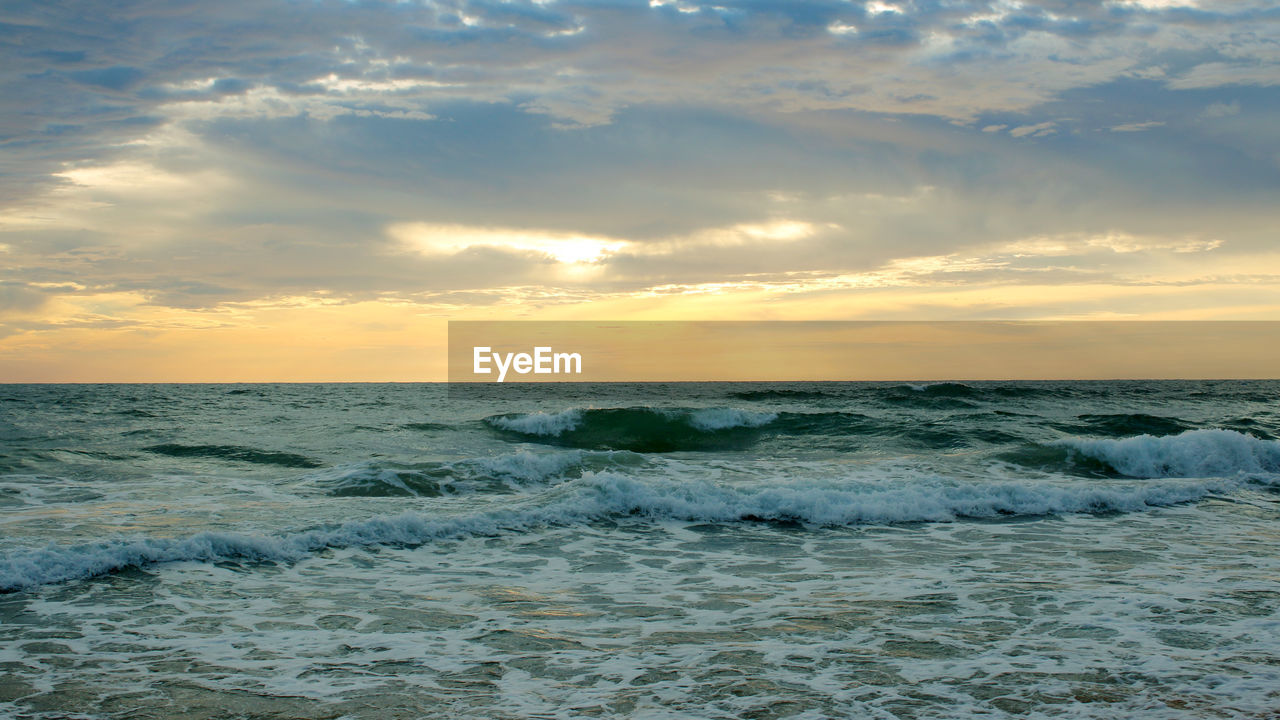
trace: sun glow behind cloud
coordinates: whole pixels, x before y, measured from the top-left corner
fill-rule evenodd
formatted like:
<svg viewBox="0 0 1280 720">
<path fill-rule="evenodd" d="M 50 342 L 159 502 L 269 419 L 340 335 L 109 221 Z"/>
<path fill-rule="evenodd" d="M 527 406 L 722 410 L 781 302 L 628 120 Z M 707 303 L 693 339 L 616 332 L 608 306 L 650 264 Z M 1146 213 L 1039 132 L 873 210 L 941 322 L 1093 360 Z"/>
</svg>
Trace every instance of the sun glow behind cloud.
<svg viewBox="0 0 1280 720">
<path fill-rule="evenodd" d="M 412 360 L 380 373 L 377 358 L 425 356 L 445 318 L 1032 318 L 1259 319 L 1280 314 L 1280 260 L 1274 244 L 1280 155 L 1280 19 L 1256 0 L 1131 0 L 1068 4 L 1005 0 L 955 3 L 851 2 L 710 4 L 689 0 L 629 4 L 497 3 L 320 3 L 303 8 L 266 1 L 256 30 L 218 3 L 191 7 L 190 18 L 144 8 L 118 18 L 109 35 L 62 3 L 7 7 L 18 42 L 0 47 L 6 141 L 0 194 L 0 379 L 253 378 L 256 358 L 271 358 L 272 379 L 413 379 Z"/>
<path fill-rule="evenodd" d="M 487 249 L 507 252 L 536 254 L 564 264 L 587 264 L 600 262 L 620 253 L 635 255 L 656 255 L 669 254 L 699 246 L 722 247 L 756 243 L 793 242 L 812 236 L 816 227 L 811 223 L 793 220 L 773 220 L 761 223 L 747 223 L 721 228 L 710 228 L 690 235 L 646 242 L 535 229 L 478 227 L 453 224 L 436 224 L 421 222 L 392 224 L 387 229 L 388 235 L 404 249 L 427 255 L 452 255 L 474 249 Z"/>
<path fill-rule="evenodd" d="M 594 263 L 628 244 L 622 240 L 564 233 L 506 228 L 490 228 L 422 223 L 393 224 L 388 229 L 388 234 L 408 249 L 429 255 L 440 254 L 453 254 L 475 248 L 485 248 L 542 255 L 563 263 Z"/>
</svg>

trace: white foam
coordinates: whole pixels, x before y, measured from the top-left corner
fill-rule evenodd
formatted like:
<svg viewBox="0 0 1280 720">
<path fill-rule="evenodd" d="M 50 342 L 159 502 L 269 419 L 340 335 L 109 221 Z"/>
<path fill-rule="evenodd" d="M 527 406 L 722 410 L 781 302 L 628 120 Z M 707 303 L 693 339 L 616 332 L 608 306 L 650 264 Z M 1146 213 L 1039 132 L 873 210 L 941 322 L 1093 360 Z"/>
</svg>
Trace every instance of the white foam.
<svg viewBox="0 0 1280 720">
<path fill-rule="evenodd" d="M 37 717 L 32 707 L 83 708 L 133 690 L 147 709 L 170 687 L 201 686 L 200 710 L 244 698 L 288 699 L 297 715 L 377 716 L 389 707 L 417 707 L 419 717 L 581 717 L 585 708 L 601 708 L 601 717 L 750 717 L 783 707 L 796 718 L 898 717 L 905 707 L 919 717 L 1262 717 L 1274 705 L 1276 634 L 1266 603 L 1279 560 L 1254 544 L 1269 520 L 1237 514 L 1230 506 L 1209 505 L 1115 518 L 1071 517 L 1042 523 L 952 524 L 862 532 L 791 532 L 752 523 L 715 532 L 671 522 L 637 528 L 610 524 L 550 529 L 537 542 L 474 540 L 421 550 L 337 551 L 319 561 L 254 573 L 186 562 L 140 593 L 115 586 L 21 597 L 28 621 L 14 626 L 12 674 L 42 690 L 12 706 L 14 714 Z M 76 707 L 57 691 L 69 682 L 85 688 Z M 1030 699 L 1011 707 L 993 705 L 990 698 Z M 92 664 L 64 662 L 69 657 L 92 657 Z"/>
<path fill-rule="evenodd" d="M 1231 430 L 1216 429 L 1189 430 L 1178 435 L 1157 437 L 1148 435 L 1119 439 L 1067 439 L 1056 443 L 1105 462 L 1124 475 L 1141 478 L 1204 477 L 1227 477 L 1243 474 L 1280 474 L 1280 442 L 1262 439 Z"/>
<path fill-rule="evenodd" d="M 521 451 L 494 456 L 473 458 L 455 461 L 418 464 L 391 463 L 382 461 L 365 461 L 331 467 L 304 475 L 298 482 L 303 487 L 321 487 L 332 491 L 384 488 L 398 489 L 408 495 L 421 495 L 424 488 L 444 489 L 451 494 L 463 494 L 491 488 L 495 479 L 508 489 L 518 491 L 531 486 L 537 488 L 564 478 L 578 476 L 583 470 L 643 465 L 647 462 L 642 455 L 627 451 L 558 450 L 550 452 Z M 423 484 L 409 484 L 406 478 L 423 480 Z"/>
<path fill-rule="evenodd" d="M 523 452 L 514 453 L 466 461 L 483 474 L 533 483 L 540 483 L 560 476 L 568 471 L 581 466 L 588 457 L 609 454 L 607 453 L 585 453 L 581 451 L 566 451 L 546 453 Z"/>
<path fill-rule="evenodd" d="M 702 431 L 713 431 L 734 428 L 754 428 L 763 426 L 777 419 L 777 414 L 770 412 L 759 412 L 730 408 L 708 408 L 692 411 L 689 416 L 689 421 L 692 426 Z"/>
<path fill-rule="evenodd" d="M 384 487 L 398 489 L 409 495 L 419 495 L 419 489 L 409 486 L 404 480 L 402 476 L 405 471 L 398 468 L 382 465 L 372 461 L 362 462 L 335 466 L 305 475 L 302 479 L 303 484 L 314 484 L 336 491 L 350 489 Z"/>
<path fill-rule="evenodd" d="M 582 419 L 583 413 L 581 409 L 571 409 L 556 413 L 538 412 L 514 416 L 501 416 L 490 418 L 486 421 L 499 428 L 530 435 L 535 435 L 555 437 L 577 428 Z"/>
<path fill-rule="evenodd" d="M 232 533 L 205 532 L 182 539 L 143 538 L 102 541 L 98 543 L 70 546 L 48 545 L 42 548 L 13 552 L 0 559 L 0 591 L 98 575 L 130 567 L 138 567 L 167 562 L 194 560 L 213 562 L 224 560 L 297 560 L 306 554 L 298 543 L 287 539 Z"/>
<path fill-rule="evenodd" d="M 603 472 L 592 479 L 598 514 L 640 514 L 653 517 L 695 521 L 733 521 L 749 518 L 796 521 L 829 526 L 937 521 L 1019 515 L 1141 510 L 1148 507 L 1171 505 L 1198 499 L 1225 489 L 1213 483 L 1173 483 L 1157 485 L 1098 486 L 1037 484 L 1012 482 L 952 483 L 941 479 L 902 487 L 867 485 L 844 487 L 806 482 L 783 486 L 743 488 L 718 485 L 706 482 L 649 481 Z"/>
<path fill-rule="evenodd" d="M 672 421 L 684 421 L 697 430 L 708 432 L 740 427 L 753 428 L 768 424 L 777 418 L 777 413 L 752 411 L 734 408 L 714 407 L 693 410 L 669 408 L 636 408 L 623 411 L 633 413 L 646 413 Z M 530 435 L 556 437 L 579 428 L 584 422 L 589 422 L 588 410 L 575 408 L 556 413 L 537 412 L 512 416 L 496 416 L 485 420 L 494 427 Z"/>
<path fill-rule="evenodd" d="M 91 544 L 22 550 L 0 557 L 0 589 L 12 589 L 103 574 L 125 568 L 182 560 L 219 561 L 293 561 L 319 549 L 384 545 L 420 545 L 438 538 L 496 534 L 550 525 L 575 525 L 601 519 L 633 516 L 703 522 L 730 522 L 744 519 L 785 520 L 821 525 L 874 524 L 954 520 L 965 518 L 1113 511 L 1128 512 L 1191 501 L 1233 489 L 1227 482 L 1195 482 L 1125 485 L 1059 485 L 1023 482 L 956 483 L 942 478 L 926 479 L 904 486 L 869 483 L 838 484 L 800 481 L 785 485 L 725 486 L 703 480 L 643 479 L 608 471 L 589 473 L 502 509 L 451 515 L 410 511 L 277 537 L 225 532 L 206 532 L 183 539 L 144 538 L 112 540 Z"/>
</svg>

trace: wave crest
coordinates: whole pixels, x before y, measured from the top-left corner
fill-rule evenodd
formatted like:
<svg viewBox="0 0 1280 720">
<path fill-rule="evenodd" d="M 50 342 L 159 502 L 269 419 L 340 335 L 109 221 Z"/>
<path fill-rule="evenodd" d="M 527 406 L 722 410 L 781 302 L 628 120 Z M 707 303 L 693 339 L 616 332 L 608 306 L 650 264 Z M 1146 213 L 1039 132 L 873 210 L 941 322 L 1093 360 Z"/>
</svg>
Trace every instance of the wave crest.
<svg viewBox="0 0 1280 720">
<path fill-rule="evenodd" d="M 326 548 L 421 545 L 439 539 L 526 531 L 541 527 L 583 524 L 605 519 L 640 518 L 702 522 L 774 521 L 824 526 L 946 521 L 961 519 L 1075 513 L 1128 512 L 1198 500 L 1231 489 L 1229 484 L 1206 482 L 1170 482 L 1134 485 L 1059 485 L 1018 482 L 959 483 L 940 478 L 925 479 L 905 486 L 880 482 L 818 483 L 811 481 L 748 487 L 720 485 L 703 480 L 645 479 L 606 471 L 588 474 L 503 509 L 452 515 L 412 511 L 276 536 L 211 531 L 180 539 L 153 538 L 123 539 L 71 546 L 54 545 L 19 551 L 0 557 L 0 592 L 176 561 L 292 562 Z"/>
<path fill-rule="evenodd" d="M 304 477 L 302 482 L 325 490 L 327 495 L 339 497 L 397 497 L 408 496 L 431 497 L 478 492 L 514 492 L 529 486 L 541 487 L 554 481 L 579 477 L 586 472 L 638 466 L 645 464 L 643 456 L 624 451 L 562 451 L 538 453 L 524 451 L 510 454 L 453 461 L 410 464 L 370 461 L 330 468 Z"/>
<path fill-rule="evenodd" d="M 1089 439 L 1077 438 L 1058 441 L 1056 445 L 1104 463 L 1118 473 L 1135 478 L 1226 477 L 1244 474 L 1280 474 L 1280 441 L 1262 439 L 1236 431 L 1221 429 L 1188 430 L 1177 435 L 1163 436 L 1143 435 L 1119 439 Z"/>
<path fill-rule="evenodd" d="M 627 450 L 637 452 L 665 452 L 683 450 L 723 449 L 743 446 L 753 441 L 758 430 L 767 426 L 779 417 L 776 413 L 727 408 L 703 408 L 699 409 L 637 407 L 633 408 L 572 409 L 557 413 L 537 413 L 497 415 L 484 419 L 493 430 L 525 440 L 593 450 Z"/>
<path fill-rule="evenodd" d="M 250 447 L 227 445 L 189 445 L 173 443 L 167 443 L 143 448 L 150 453 L 181 458 L 202 458 L 295 468 L 316 468 L 324 465 L 311 458 L 293 453 L 264 450 Z"/>
</svg>

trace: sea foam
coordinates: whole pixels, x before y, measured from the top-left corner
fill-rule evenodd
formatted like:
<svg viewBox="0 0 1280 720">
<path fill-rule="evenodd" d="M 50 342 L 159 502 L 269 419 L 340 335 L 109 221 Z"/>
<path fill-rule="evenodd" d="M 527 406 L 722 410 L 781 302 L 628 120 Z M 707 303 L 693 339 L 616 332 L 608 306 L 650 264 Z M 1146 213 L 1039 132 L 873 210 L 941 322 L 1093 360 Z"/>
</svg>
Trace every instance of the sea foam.
<svg viewBox="0 0 1280 720">
<path fill-rule="evenodd" d="M 1106 463 L 1120 473 L 1134 478 L 1228 477 L 1243 474 L 1280 474 L 1280 442 L 1262 439 L 1236 431 L 1219 429 L 1200 429 L 1169 436 L 1144 435 L 1119 439 L 1088 439 L 1076 438 L 1057 441 L 1058 445 Z"/>
<path fill-rule="evenodd" d="M 582 420 L 584 411 L 580 409 L 571 409 L 556 413 L 536 412 L 526 414 L 490 417 L 485 421 L 494 427 L 522 434 L 531 435 L 557 437 L 565 432 L 576 429 Z"/>
<path fill-rule="evenodd" d="M 175 561 L 295 561 L 321 549 L 386 545 L 416 546 L 440 539 L 527 531 L 544 526 L 581 524 L 600 520 L 634 518 L 703 522 L 783 521 L 822 526 L 899 523 L 1072 513 L 1129 512 L 1192 501 L 1233 489 L 1229 482 L 1173 482 L 1121 485 L 1061 485 L 1021 482 L 960 483 L 941 478 L 926 478 L 904 485 L 869 482 L 838 483 L 813 481 L 745 486 L 723 485 L 704 480 L 645 478 L 606 471 L 592 472 L 497 510 L 454 514 L 413 511 L 369 518 L 278 536 L 228 532 L 205 532 L 185 538 L 123 538 L 70 546 L 51 545 L 12 552 L 0 558 L 0 590 L 11 590 Z"/>
<path fill-rule="evenodd" d="M 562 450 L 536 453 L 527 451 L 450 461 L 409 464 L 375 460 L 336 466 L 308 474 L 301 479 L 300 484 L 324 489 L 330 496 L 419 496 L 432 497 L 498 490 L 519 491 L 528 488 L 536 489 L 563 479 L 577 477 L 588 471 L 641 466 L 646 462 L 643 456 L 625 451 L 600 451 Z"/>
<path fill-rule="evenodd" d="M 761 430 L 779 418 L 777 413 L 718 407 L 706 408 L 629 407 L 611 408 L 572 409 L 557 413 L 534 413 L 498 415 L 485 418 L 486 425 L 502 433 L 516 436 L 522 440 L 589 449 L 629 450 L 639 452 L 666 452 L 684 450 L 724 449 L 748 444 Z"/>
</svg>

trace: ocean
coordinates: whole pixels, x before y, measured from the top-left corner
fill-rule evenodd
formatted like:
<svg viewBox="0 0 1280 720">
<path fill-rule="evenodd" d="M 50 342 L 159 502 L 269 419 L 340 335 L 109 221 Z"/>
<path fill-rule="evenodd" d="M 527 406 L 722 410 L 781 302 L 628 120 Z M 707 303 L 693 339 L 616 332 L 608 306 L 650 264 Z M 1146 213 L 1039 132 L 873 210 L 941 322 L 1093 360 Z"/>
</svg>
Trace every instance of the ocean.
<svg viewBox="0 0 1280 720">
<path fill-rule="evenodd" d="M 452 390 L 444 384 L 0 385 L 0 718 L 1263 718 L 1280 710 L 1280 382 L 1262 381 L 505 385 Z"/>
</svg>

